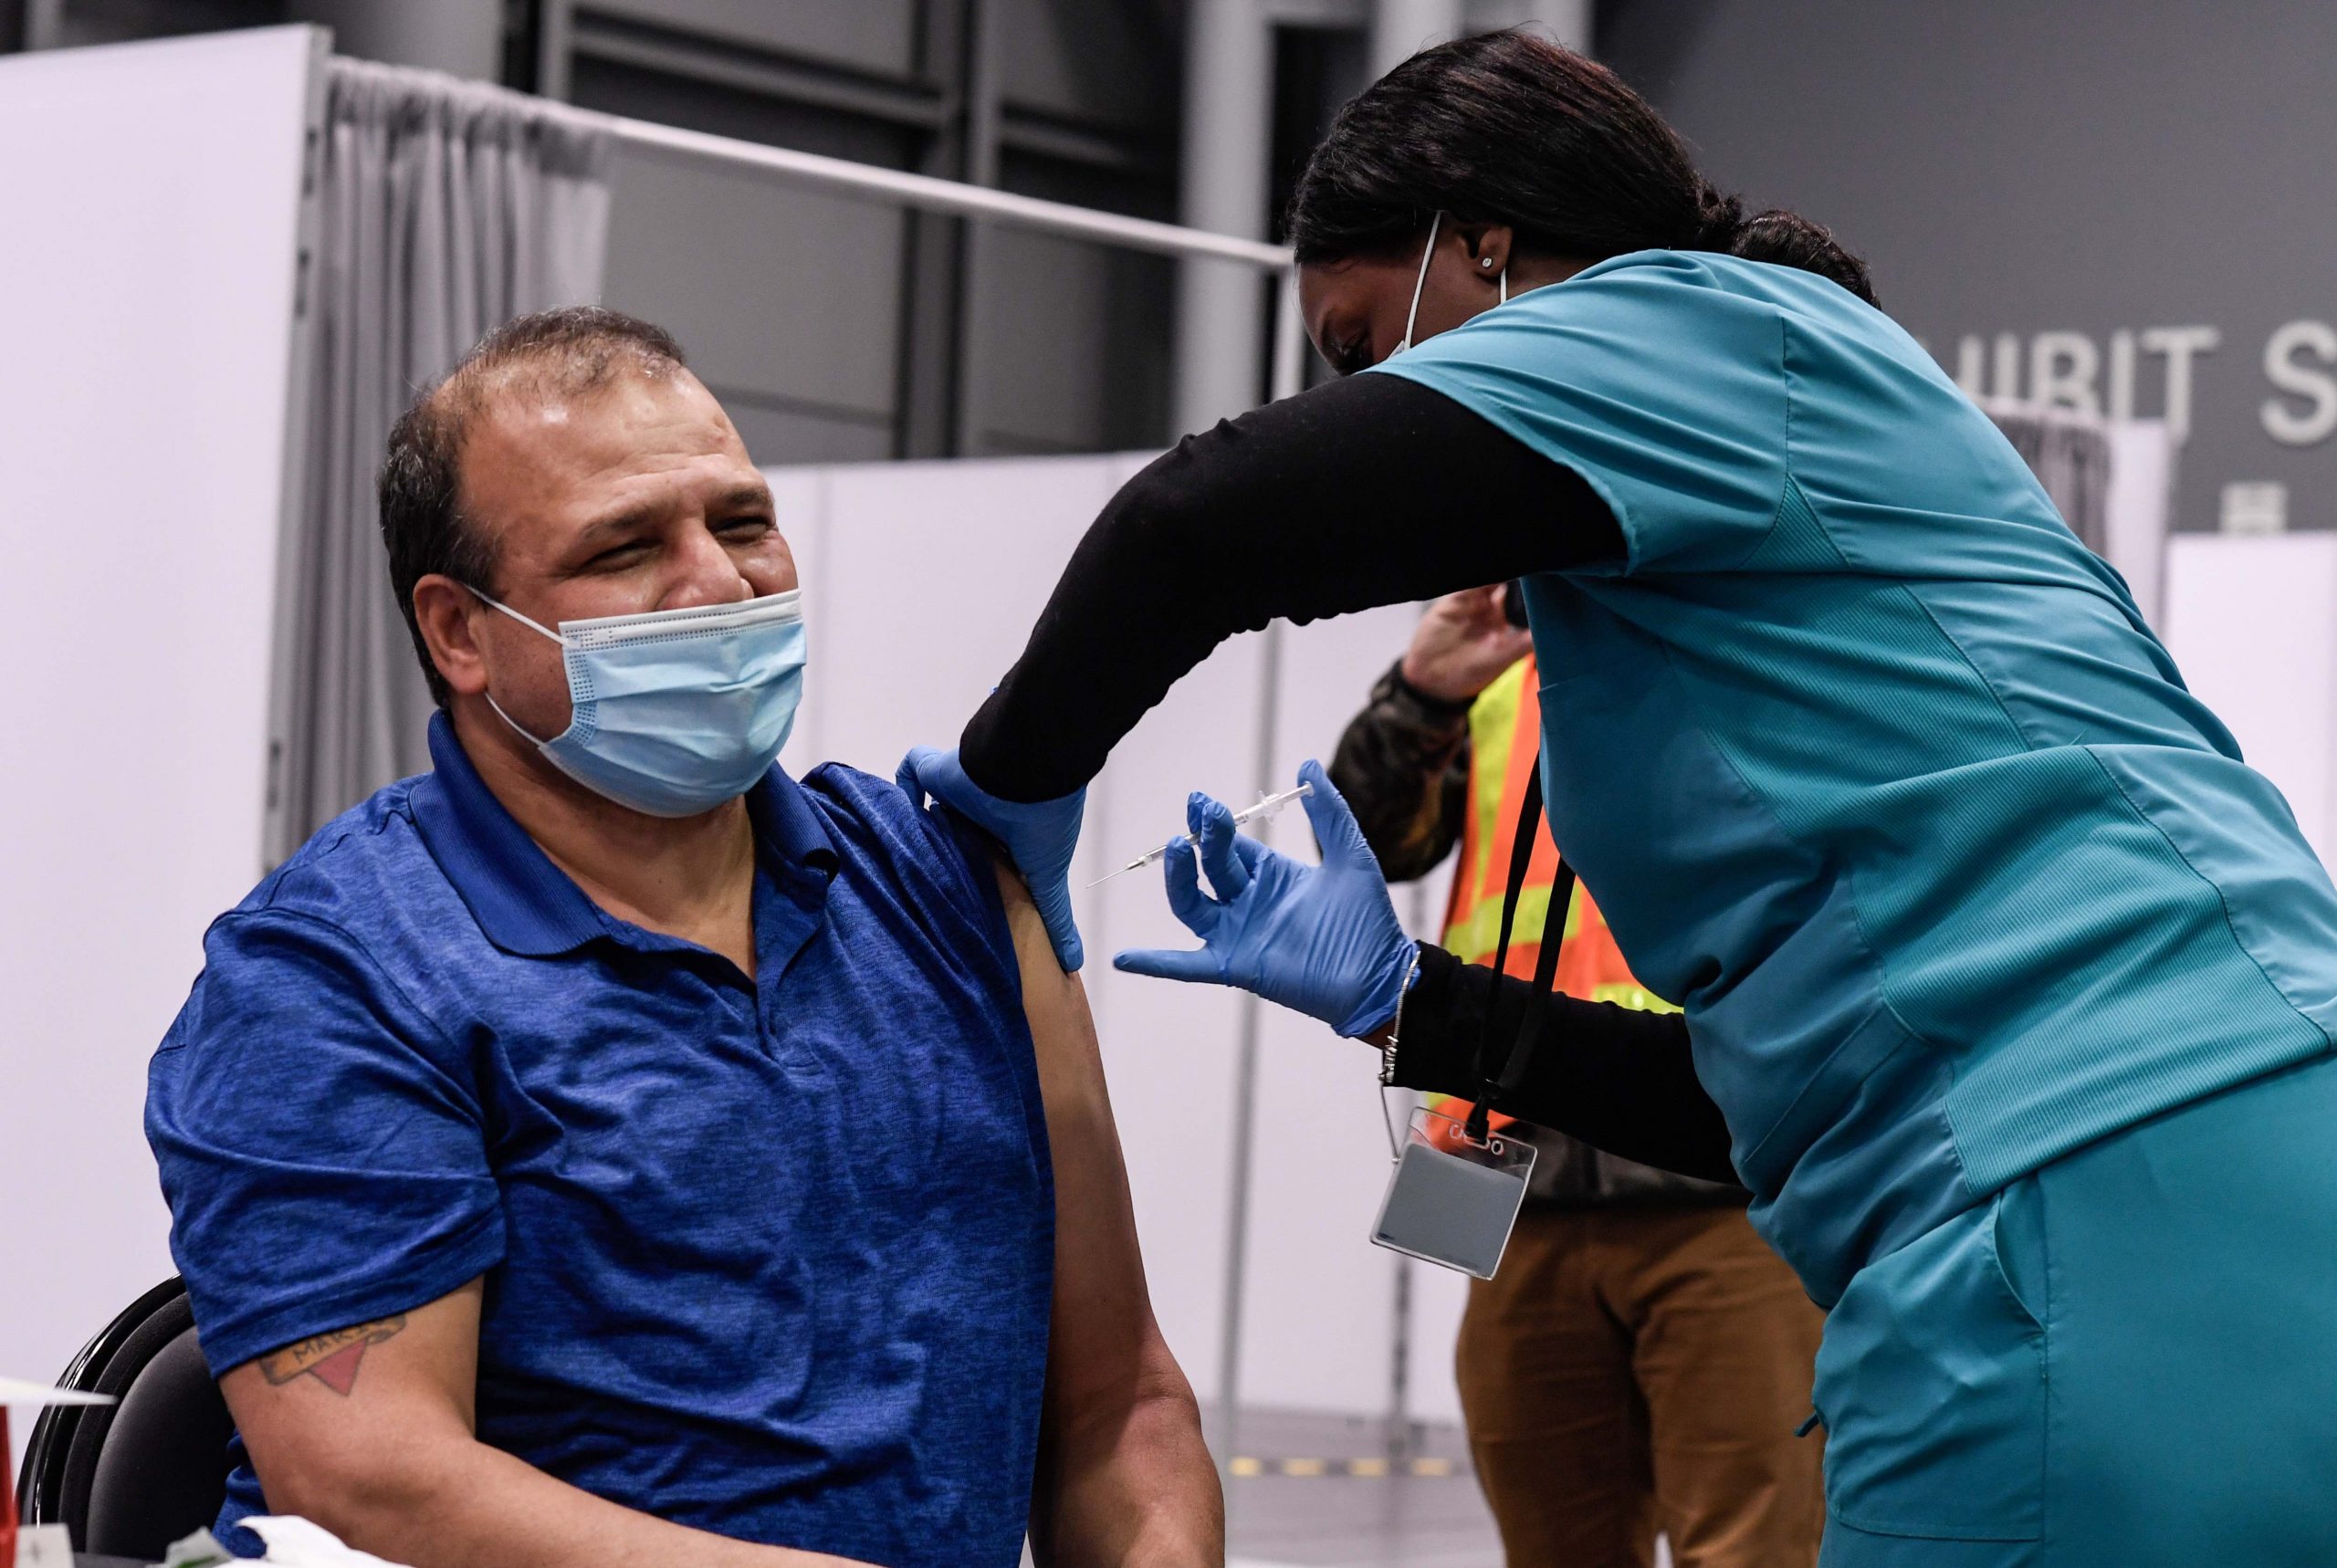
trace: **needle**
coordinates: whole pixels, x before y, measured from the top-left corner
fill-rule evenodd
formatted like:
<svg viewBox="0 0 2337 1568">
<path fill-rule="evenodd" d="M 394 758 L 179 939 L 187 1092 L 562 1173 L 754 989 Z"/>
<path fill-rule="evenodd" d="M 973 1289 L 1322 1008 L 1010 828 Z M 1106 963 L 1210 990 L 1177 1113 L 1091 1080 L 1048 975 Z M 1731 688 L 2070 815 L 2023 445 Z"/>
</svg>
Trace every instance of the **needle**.
<svg viewBox="0 0 2337 1568">
<path fill-rule="evenodd" d="M 1233 823 L 1239 828 L 1257 820 L 1273 816 L 1294 800 L 1313 795 L 1312 784 L 1302 783 L 1292 789 L 1279 793 L 1262 796 L 1258 802 L 1231 813 Z M 1122 874 L 1158 862 L 1168 852 L 1165 844 L 1148 852 L 1116 870 L 1086 884 L 1091 888 Z M 1199 844 L 1198 834 L 1189 832 L 1180 836 L 1183 842 Z"/>
</svg>

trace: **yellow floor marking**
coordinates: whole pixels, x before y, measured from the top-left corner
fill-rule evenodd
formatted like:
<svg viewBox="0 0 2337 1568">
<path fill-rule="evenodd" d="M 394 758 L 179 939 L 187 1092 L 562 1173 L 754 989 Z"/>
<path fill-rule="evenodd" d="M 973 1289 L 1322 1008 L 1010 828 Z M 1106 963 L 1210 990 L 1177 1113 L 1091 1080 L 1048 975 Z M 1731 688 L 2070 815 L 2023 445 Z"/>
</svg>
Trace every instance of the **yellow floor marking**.
<svg viewBox="0 0 2337 1568">
<path fill-rule="evenodd" d="M 1468 1472 L 1448 1458 L 1420 1458 L 1398 1465 L 1384 1458 L 1368 1457 L 1336 1460 L 1308 1457 L 1267 1459 L 1248 1456 L 1232 1458 L 1228 1466 L 1230 1475 L 1237 1479 L 1255 1479 L 1270 1475 L 1295 1478 L 1317 1478 L 1335 1474 L 1359 1479 L 1384 1479 L 1405 1475 L 1420 1479 L 1443 1479 Z"/>
</svg>

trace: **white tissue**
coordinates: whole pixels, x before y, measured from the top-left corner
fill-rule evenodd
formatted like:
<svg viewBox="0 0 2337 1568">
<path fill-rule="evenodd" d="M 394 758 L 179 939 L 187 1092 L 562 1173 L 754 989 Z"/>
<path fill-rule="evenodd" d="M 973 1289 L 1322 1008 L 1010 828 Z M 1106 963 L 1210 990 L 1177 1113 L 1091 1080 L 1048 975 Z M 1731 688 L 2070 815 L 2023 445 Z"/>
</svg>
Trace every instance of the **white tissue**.
<svg viewBox="0 0 2337 1568">
<path fill-rule="evenodd" d="M 234 1558 L 207 1528 L 198 1530 L 173 1542 L 166 1550 L 159 1568 L 214 1568 L 216 1564 L 233 1563 Z"/>
<path fill-rule="evenodd" d="M 0 1376 L 0 1405 L 45 1406 L 97 1406 L 115 1403 L 114 1396 L 55 1388 L 42 1384 Z"/>
<path fill-rule="evenodd" d="M 261 1563 L 282 1568 L 401 1568 L 387 1561 L 348 1546 L 329 1531 L 309 1521 L 294 1516 L 252 1516 L 240 1521 L 242 1526 L 258 1535 L 267 1546 Z"/>
<path fill-rule="evenodd" d="M 68 1528 L 60 1522 L 21 1526 L 16 1538 L 16 1568 L 76 1568 Z"/>
</svg>

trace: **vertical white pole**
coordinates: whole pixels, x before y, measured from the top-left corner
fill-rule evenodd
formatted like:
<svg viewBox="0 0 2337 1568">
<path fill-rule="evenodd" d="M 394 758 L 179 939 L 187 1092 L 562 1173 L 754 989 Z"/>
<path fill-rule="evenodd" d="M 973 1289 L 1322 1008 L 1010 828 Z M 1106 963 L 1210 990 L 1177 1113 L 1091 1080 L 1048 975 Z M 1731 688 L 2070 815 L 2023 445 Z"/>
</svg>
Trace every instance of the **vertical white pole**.
<svg viewBox="0 0 2337 1568">
<path fill-rule="evenodd" d="M 1217 1456 L 1221 1473 L 1231 1462 L 1238 1440 L 1242 1304 L 1246 1285 L 1246 1247 L 1252 1169 L 1258 1054 L 1263 1003 L 1254 996 L 1243 997 L 1239 1013 L 1224 1291 L 1221 1317 L 1221 1354 L 1216 1404 L 1219 1434 Z M 1271 397 L 1277 400 L 1299 392 L 1303 379 L 1305 345 L 1294 271 L 1286 271 L 1278 278 L 1270 331 Z M 1283 786 L 1276 774 L 1279 734 L 1279 684 L 1284 627 L 1276 620 L 1263 632 L 1256 763 L 1261 795 Z"/>
<path fill-rule="evenodd" d="M 1265 226 L 1272 123 L 1273 30 L 1261 0 L 1193 0 L 1189 8 L 1180 221 L 1188 226 L 1248 238 L 1261 238 Z M 1259 363 L 1255 356 L 1263 297 L 1255 269 L 1245 266 L 1189 257 L 1179 264 L 1175 385 L 1172 408 L 1176 434 L 1195 431 L 1256 405 Z"/>
<path fill-rule="evenodd" d="M 1374 80 L 1420 49 L 1461 35 L 1467 27 L 1462 0 L 1373 0 L 1368 48 L 1368 75 Z"/>
<path fill-rule="evenodd" d="M 25 50 L 33 51 L 64 47 L 64 20 L 65 0 L 26 0 L 23 41 Z"/>
<path fill-rule="evenodd" d="M 288 19 L 313 22 L 331 28 L 335 53 L 348 57 L 438 70 L 474 80 L 495 81 L 500 78 L 505 9 L 498 0 L 403 0 L 388 5 L 374 0 L 291 0 Z"/>
<path fill-rule="evenodd" d="M 1462 10 L 1466 30 L 1473 32 L 1519 26 L 1529 26 L 1566 47 L 1582 53 L 1591 53 L 1591 0 L 1468 0 Z"/>
<path fill-rule="evenodd" d="M 1263 1003 L 1255 994 L 1243 994 L 1239 1011 L 1223 1300 L 1221 1304 L 1219 1377 L 1215 1407 L 1219 1429 L 1217 1458 L 1222 1476 L 1234 1455 L 1238 1442 L 1242 1304 L 1246 1288 L 1246 1249 L 1253 1165 L 1258 1057 Z M 1274 787 L 1279 724 L 1279 688 L 1284 626 L 1278 619 L 1263 631 L 1256 742 L 1258 776 L 1263 794 Z M 1227 1506 L 1230 1516 L 1233 1500 L 1229 1490 Z"/>
<path fill-rule="evenodd" d="M 538 94 L 548 99 L 565 101 L 571 94 L 573 57 L 572 35 L 574 0 L 542 0 L 538 29 Z"/>
<path fill-rule="evenodd" d="M 1278 401 L 1302 391 L 1308 344 L 1302 321 L 1295 269 L 1286 270 L 1277 280 L 1274 308 L 1272 318 L 1270 399 Z"/>
</svg>

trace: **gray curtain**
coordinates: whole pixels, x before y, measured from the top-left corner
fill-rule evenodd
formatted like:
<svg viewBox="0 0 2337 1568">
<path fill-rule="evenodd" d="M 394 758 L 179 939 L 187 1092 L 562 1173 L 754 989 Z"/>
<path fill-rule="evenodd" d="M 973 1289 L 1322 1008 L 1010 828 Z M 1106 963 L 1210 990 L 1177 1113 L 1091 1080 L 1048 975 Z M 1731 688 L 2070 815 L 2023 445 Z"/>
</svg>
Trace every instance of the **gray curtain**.
<svg viewBox="0 0 2337 1568">
<path fill-rule="evenodd" d="M 1990 399 L 1981 404 L 2039 480 L 2067 524 L 2088 548 L 2107 558 L 2107 518 L 2112 464 L 2111 446 L 2106 423 L 2098 416 Z"/>
<path fill-rule="evenodd" d="M 428 767 L 425 727 L 432 706 L 388 580 L 373 486 L 390 426 L 413 396 L 497 324 L 537 309 L 597 299 L 603 267 L 610 196 L 610 138 L 595 119 L 552 103 L 435 74 L 336 58 L 330 62 L 321 165 L 304 457 L 305 502 L 285 551 L 286 591 L 276 670 L 278 747 L 269 826 L 271 860 L 289 853 L 318 827 L 383 784 Z"/>
</svg>

